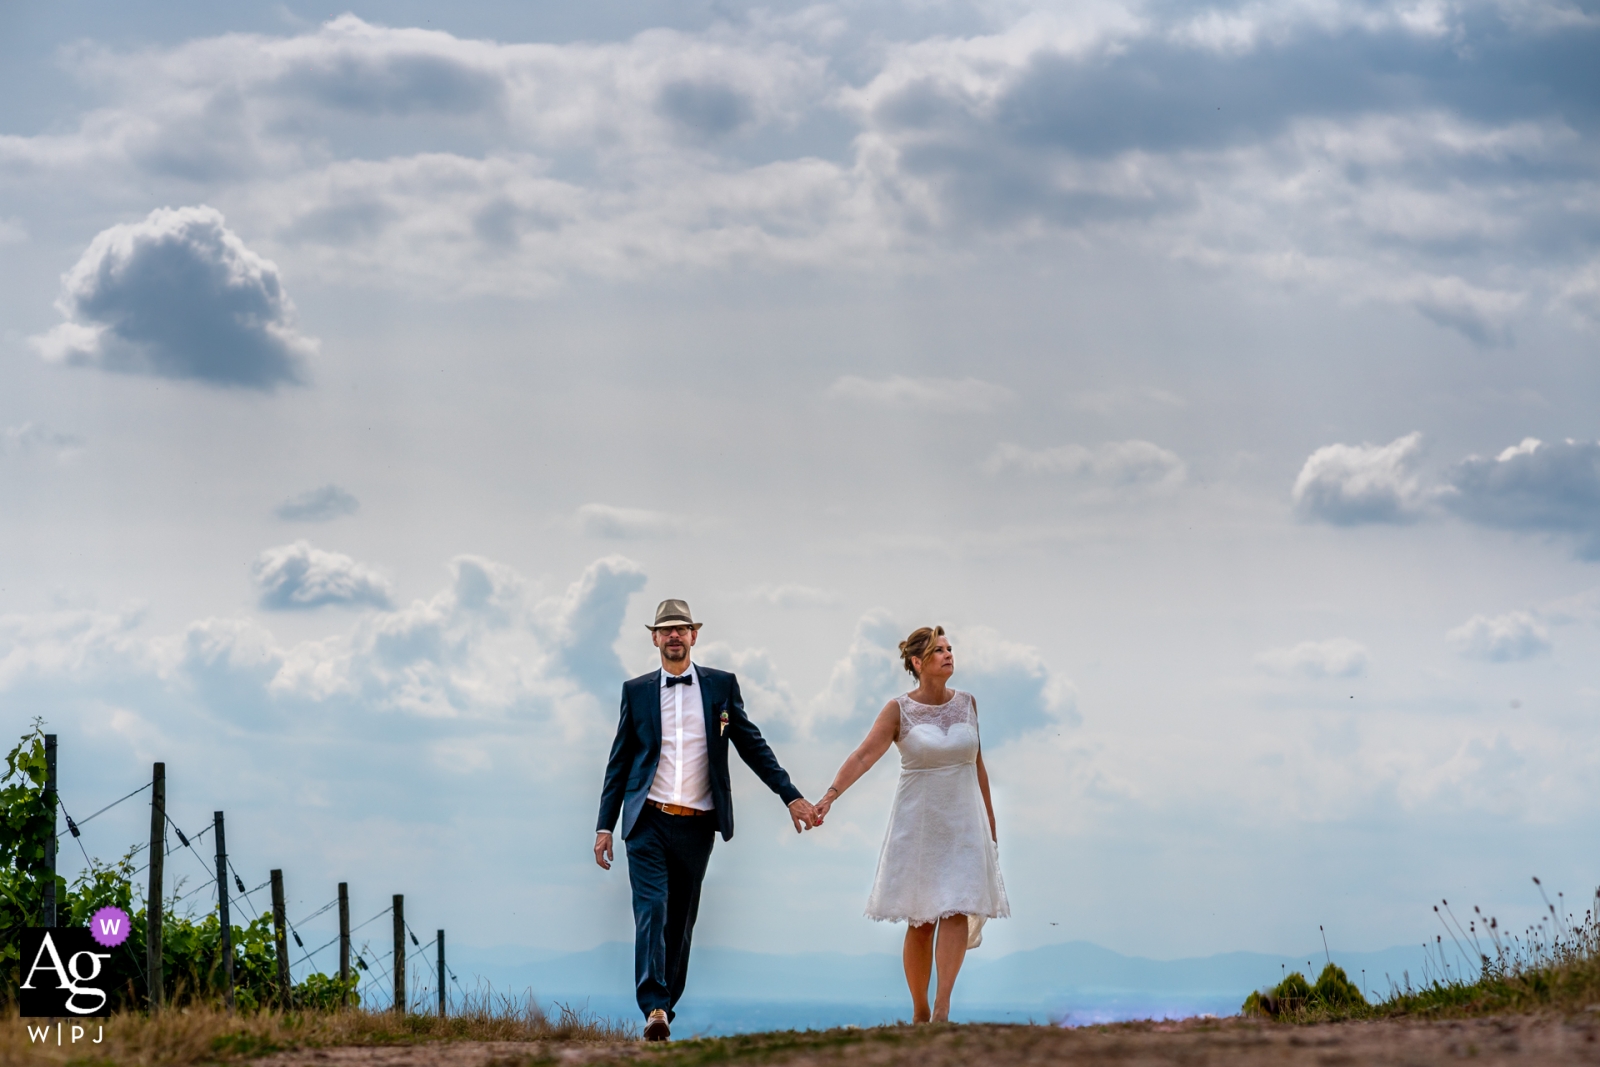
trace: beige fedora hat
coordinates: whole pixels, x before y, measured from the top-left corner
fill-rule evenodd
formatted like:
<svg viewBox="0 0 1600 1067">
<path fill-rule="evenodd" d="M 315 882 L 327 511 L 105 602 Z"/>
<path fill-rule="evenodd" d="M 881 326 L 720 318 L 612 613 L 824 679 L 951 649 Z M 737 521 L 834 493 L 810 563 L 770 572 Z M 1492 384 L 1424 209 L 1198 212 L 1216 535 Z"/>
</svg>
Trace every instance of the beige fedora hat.
<svg viewBox="0 0 1600 1067">
<path fill-rule="evenodd" d="M 679 599 L 668 599 L 662 601 L 657 608 L 654 622 L 646 627 L 652 630 L 670 626 L 679 626 L 688 625 L 697 631 L 703 624 L 693 620 L 687 601 Z"/>
</svg>

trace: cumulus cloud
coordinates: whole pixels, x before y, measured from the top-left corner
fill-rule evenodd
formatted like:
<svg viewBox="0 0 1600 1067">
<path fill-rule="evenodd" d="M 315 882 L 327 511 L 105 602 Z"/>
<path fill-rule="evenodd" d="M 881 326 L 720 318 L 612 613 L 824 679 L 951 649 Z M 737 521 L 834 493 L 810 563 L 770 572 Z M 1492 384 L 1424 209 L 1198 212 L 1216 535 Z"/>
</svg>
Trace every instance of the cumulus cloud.
<svg viewBox="0 0 1600 1067">
<path fill-rule="evenodd" d="M 931 412 L 987 413 L 1014 399 L 1012 391 L 1004 387 L 972 378 L 954 379 L 897 376 L 876 380 L 844 375 L 829 388 L 830 395 L 861 404 L 880 407 Z"/>
<path fill-rule="evenodd" d="M 574 521 L 578 530 L 586 536 L 619 540 L 671 538 L 687 529 L 688 522 L 685 518 L 670 513 L 650 510 L 619 507 L 596 503 L 581 505 L 575 512 Z"/>
<path fill-rule="evenodd" d="M 1401 523 L 1415 520 L 1424 501 L 1416 470 L 1421 453 L 1421 433 L 1414 432 L 1385 445 L 1330 445 L 1315 450 L 1302 467 L 1292 490 L 1293 505 L 1302 518 L 1342 525 L 1369 523 Z"/>
<path fill-rule="evenodd" d="M 1447 643 L 1463 657 L 1494 662 L 1505 662 L 1527 659 L 1549 651 L 1551 644 L 1547 629 L 1529 612 L 1515 611 L 1497 616 L 1476 615 L 1447 634 Z"/>
<path fill-rule="evenodd" d="M 432 597 L 362 614 L 345 630 L 324 638 L 283 646 L 269 631 L 247 619 L 199 619 L 175 633 L 141 636 L 142 611 L 66 611 L 30 616 L 0 616 L 0 699 L 51 679 L 76 691 L 97 692 L 108 686 L 120 700 L 146 700 L 166 710 L 178 696 L 197 703 L 201 717 L 241 722 L 288 716 L 324 730 L 344 721 L 359 735 L 372 715 L 399 713 L 426 720 L 444 718 L 491 723 L 517 712 L 537 721 L 557 720 L 563 734 L 599 725 L 596 708 L 611 704 L 624 673 L 614 651 L 628 598 L 645 580 L 636 566 L 616 556 L 594 562 L 562 595 L 540 600 L 514 568 L 481 557 L 461 556 L 449 561 L 450 582 Z M 350 569 L 347 558 L 313 551 L 327 567 Z M 588 691 L 591 684 L 605 691 L 600 705 Z"/>
<path fill-rule="evenodd" d="M 561 660 L 569 674 L 598 697 L 609 698 L 625 675 L 622 663 L 613 646 L 619 631 L 625 632 L 625 616 L 631 597 L 646 585 L 646 576 L 638 566 L 624 557 L 611 556 L 592 563 L 567 592 L 560 605 L 554 630 Z"/>
<path fill-rule="evenodd" d="M 1187 473 L 1186 465 L 1177 455 L 1147 441 L 1130 440 L 1119 442 L 1107 442 L 1092 448 L 1073 444 L 1035 450 L 1012 444 L 999 444 L 983 465 L 989 474 L 1011 471 L 1042 475 L 1062 475 L 1092 481 L 1113 487 L 1171 488 L 1183 482 Z"/>
<path fill-rule="evenodd" d="M 78 435 L 55 430 L 43 424 L 30 421 L 0 430 L 0 455 L 28 456 L 41 452 L 54 452 L 58 458 L 69 458 L 84 446 L 84 439 Z"/>
<path fill-rule="evenodd" d="M 1531 437 L 1491 458 L 1471 456 L 1451 470 L 1441 502 L 1468 521 L 1498 528 L 1570 534 L 1579 539 L 1579 552 L 1587 558 L 1600 558 L 1600 443 L 1575 441 L 1545 442 Z"/>
<path fill-rule="evenodd" d="M 1370 654 L 1362 644 L 1348 638 L 1338 637 L 1320 641 L 1306 641 L 1291 647 L 1265 651 L 1256 657 L 1256 665 L 1270 673 L 1280 675 L 1297 675 L 1314 679 L 1358 677 L 1364 673 L 1370 660 Z"/>
<path fill-rule="evenodd" d="M 980 729 L 985 740 L 996 744 L 1050 725 L 1076 725 L 1079 720 L 1074 686 L 1049 668 L 1035 648 L 1008 641 L 989 628 L 973 627 L 949 631 L 958 666 L 951 685 L 973 693 L 979 704 Z M 826 687 L 811 703 L 807 718 L 809 730 L 817 738 L 858 739 L 887 701 L 915 686 L 915 680 L 904 670 L 898 650 L 900 640 L 915 627 L 897 623 L 887 612 L 875 611 L 860 618 L 847 653 L 835 664 Z"/>
<path fill-rule="evenodd" d="M 140 223 L 116 225 L 98 234 L 64 279 L 58 306 L 68 320 L 32 341 L 46 359 L 116 371 L 199 381 L 210 385 L 264 390 L 304 381 L 305 359 L 315 351 L 317 343 L 294 330 L 292 303 L 284 290 L 275 264 L 250 250 L 213 207 L 201 206 L 156 210 Z"/>
<path fill-rule="evenodd" d="M 793 740 L 803 725 L 803 715 L 790 687 L 782 678 L 771 655 L 764 649 L 747 649 L 737 650 L 722 642 L 697 643 L 695 650 L 695 661 L 713 667 L 734 672 L 738 678 L 747 713 L 770 742 L 783 743 Z"/>
<path fill-rule="evenodd" d="M 392 590 L 388 580 L 374 570 L 343 554 L 321 550 L 302 540 L 288 545 L 267 549 L 258 556 L 251 569 L 252 576 L 259 588 L 261 606 L 270 610 L 302 610 L 331 605 L 384 608 L 391 606 Z"/>
<path fill-rule="evenodd" d="M 282 502 L 273 511 L 278 518 L 288 521 L 323 522 L 354 514 L 359 508 L 359 501 L 354 495 L 336 485 L 330 484 L 298 494 Z"/>
</svg>

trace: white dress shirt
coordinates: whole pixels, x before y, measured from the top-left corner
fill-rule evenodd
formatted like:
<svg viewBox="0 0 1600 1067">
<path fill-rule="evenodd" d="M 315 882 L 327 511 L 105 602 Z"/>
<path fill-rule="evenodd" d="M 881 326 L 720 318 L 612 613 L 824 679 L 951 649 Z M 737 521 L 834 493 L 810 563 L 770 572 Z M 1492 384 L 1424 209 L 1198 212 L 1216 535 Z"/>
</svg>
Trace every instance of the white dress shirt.
<svg viewBox="0 0 1600 1067">
<path fill-rule="evenodd" d="M 708 811 L 713 809 L 708 767 L 708 750 L 700 680 L 692 661 L 684 675 L 693 679 L 693 684 L 667 685 L 668 673 L 662 669 L 660 678 L 661 728 L 661 749 L 656 776 L 648 795 L 649 800 Z"/>
</svg>

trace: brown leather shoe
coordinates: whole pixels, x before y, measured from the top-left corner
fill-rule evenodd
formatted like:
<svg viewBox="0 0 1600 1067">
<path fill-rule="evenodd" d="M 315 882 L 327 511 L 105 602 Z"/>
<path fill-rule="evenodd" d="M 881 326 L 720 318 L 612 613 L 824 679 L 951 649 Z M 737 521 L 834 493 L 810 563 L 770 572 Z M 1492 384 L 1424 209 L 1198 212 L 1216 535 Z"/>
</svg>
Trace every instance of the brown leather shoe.
<svg viewBox="0 0 1600 1067">
<path fill-rule="evenodd" d="M 643 1034 L 645 1041 L 667 1041 L 670 1037 L 670 1028 L 666 1012 L 660 1008 L 649 1013 Z"/>
</svg>

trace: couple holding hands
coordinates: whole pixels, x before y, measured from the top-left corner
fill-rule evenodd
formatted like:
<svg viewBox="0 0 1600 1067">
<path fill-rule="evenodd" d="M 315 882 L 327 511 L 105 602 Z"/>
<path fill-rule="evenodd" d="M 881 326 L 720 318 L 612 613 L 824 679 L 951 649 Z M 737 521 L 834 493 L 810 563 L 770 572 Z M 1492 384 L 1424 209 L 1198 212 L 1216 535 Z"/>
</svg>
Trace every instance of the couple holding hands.
<svg viewBox="0 0 1600 1067">
<path fill-rule="evenodd" d="M 1010 915 L 998 864 L 995 825 L 973 696 L 946 686 L 954 670 L 954 653 L 942 627 L 919 628 L 900 644 L 901 659 L 917 686 L 885 704 L 861 744 L 845 759 L 830 787 L 814 806 L 795 788 L 744 708 L 735 675 L 693 664 L 691 653 L 700 628 L 685 601 L 672 599 L 661 602 L 649 627 L 662 667 L 623 683 L 620 720 L 605 772 L 594 851 L 597 864 L 608 871 L 614 858 L 613 830 L 619 818 L 627 853 L 636 931 L 635 980 L 647 1040 L 667 1040 L 676 1003 L 683 993 L 702 883 L 717 832 L 731 840 L 733 828 L 728 746 L 786 803 L 797 832 L 822 825 L 834 802 L 895 744 L 900 751 L 902 769 L 865 915 L 876 920 L 907 922 L 903 960 L 916 1022 L 947 1020 L 953 984 L 968 948 L 978 947 L 985 919 Z M 938 983 L 932 1006 L 927 995 L 936 956 Z"/>
</svg>

